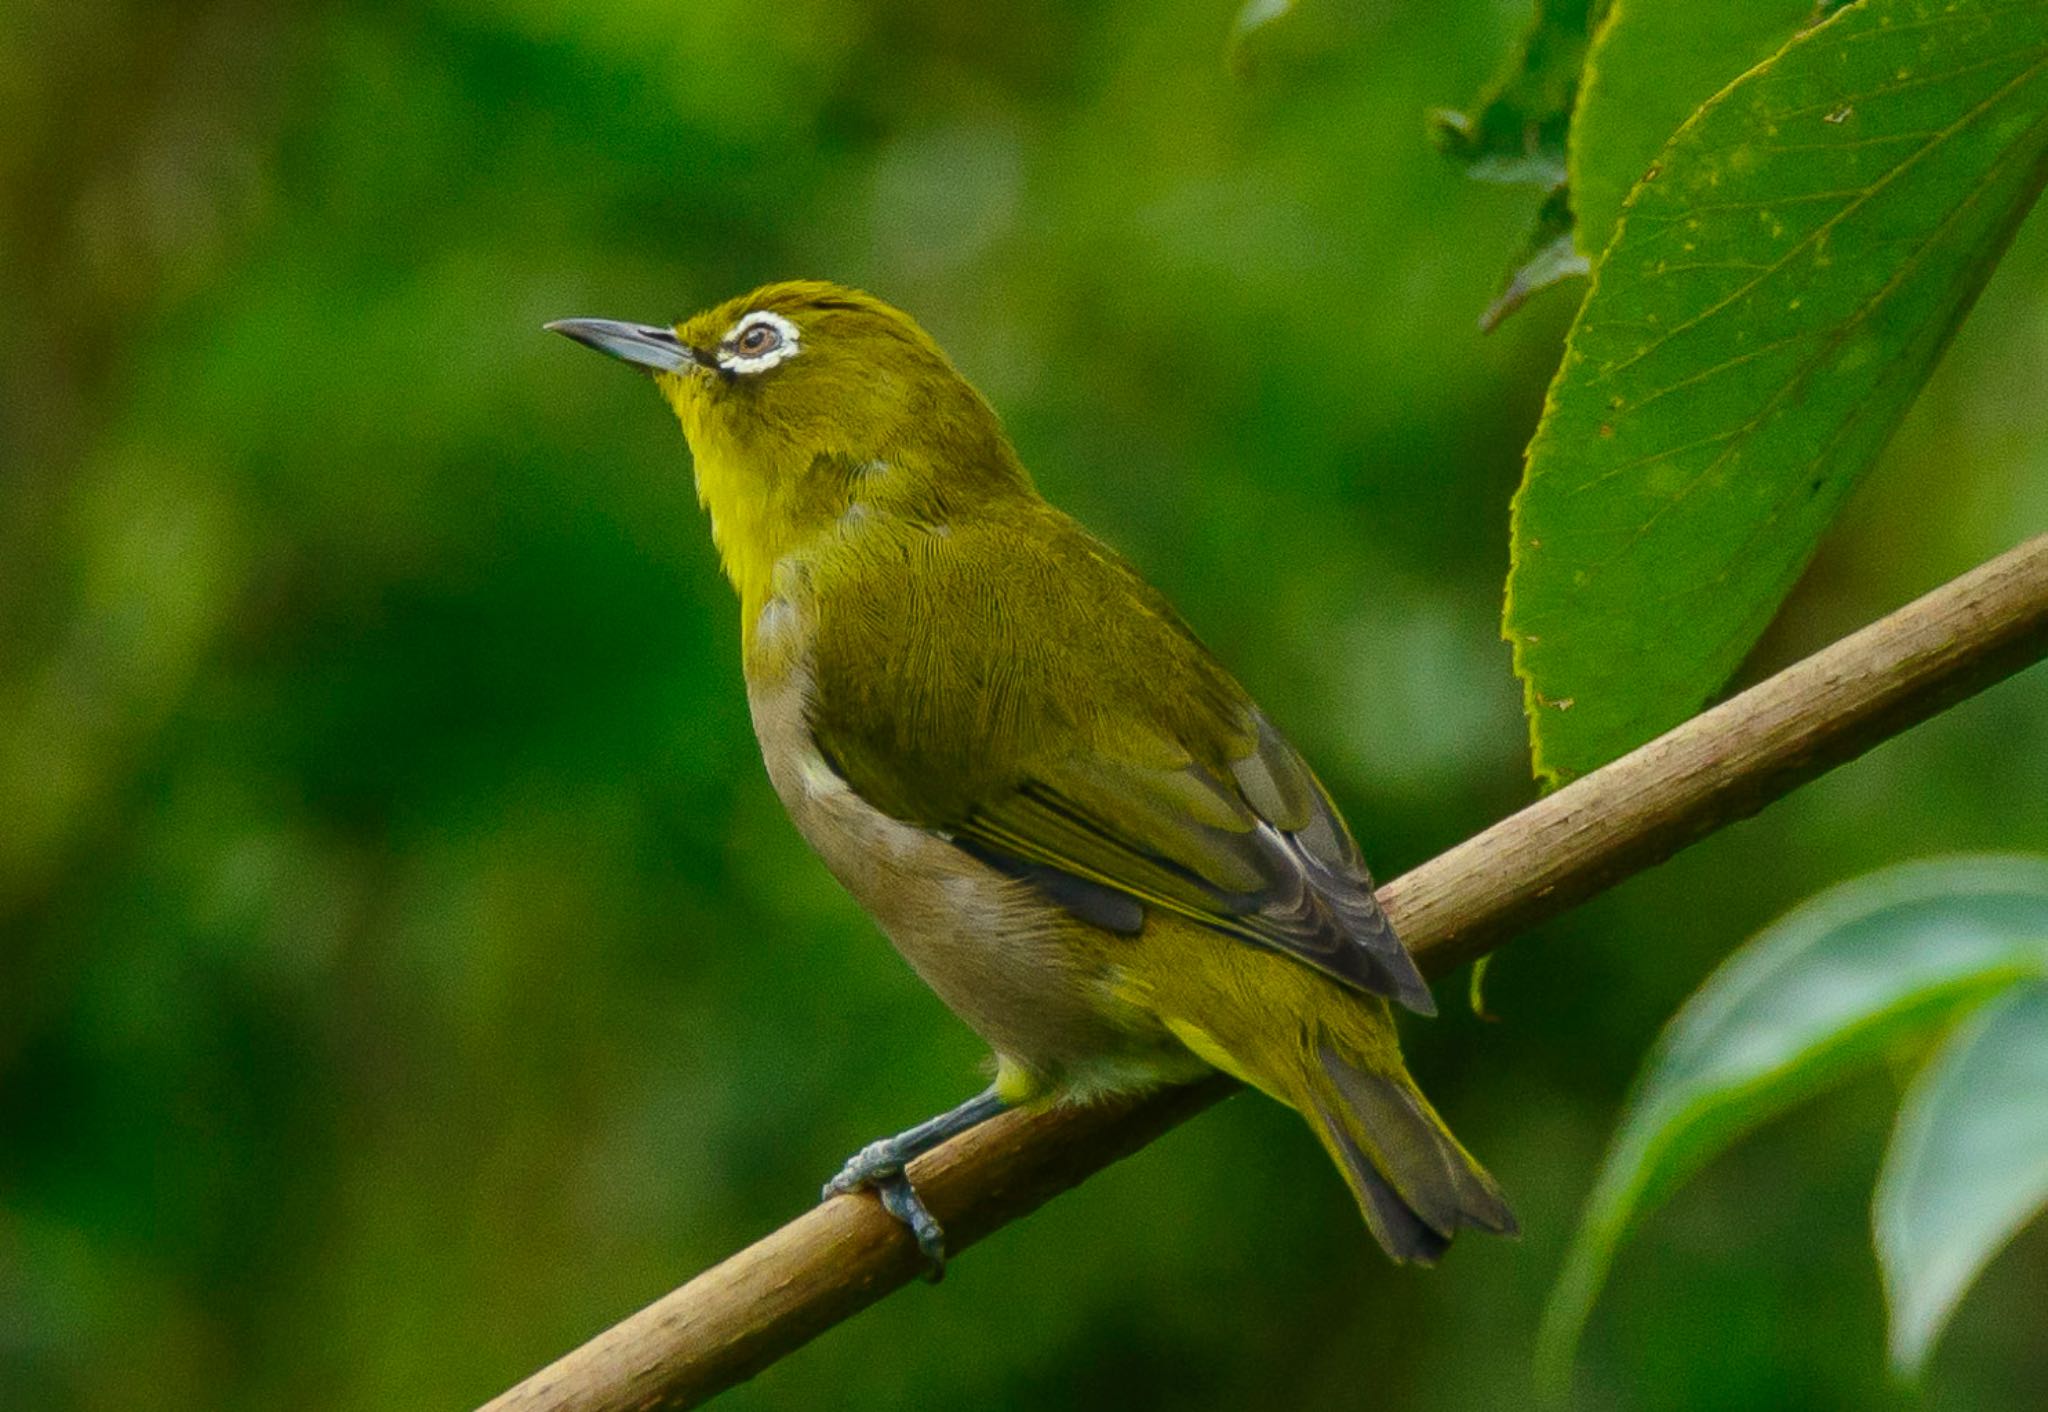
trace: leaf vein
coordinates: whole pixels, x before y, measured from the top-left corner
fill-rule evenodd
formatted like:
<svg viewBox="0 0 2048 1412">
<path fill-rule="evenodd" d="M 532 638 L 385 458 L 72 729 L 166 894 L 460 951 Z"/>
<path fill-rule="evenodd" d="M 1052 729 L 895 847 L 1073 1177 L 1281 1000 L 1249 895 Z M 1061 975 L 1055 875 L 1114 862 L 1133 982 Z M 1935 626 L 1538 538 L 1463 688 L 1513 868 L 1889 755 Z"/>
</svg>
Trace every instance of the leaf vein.
<svg viewBox="0 0 2048 1412">
<path fill-rule="evenodd" d="M 1813 231 L 1804 236 L 1759 275 L 1699 313 L 1677 325 L 1630 356 L 1602 373 L 1605 378 L 1626 370 L 1675 338 L 1718 314 L 1763 283 L 1772 274 L 1786 267 L 1796 256 L 1817 243 L 1880 192 L 2012 93 L 2048 70 L 2048 55 L 2044 55 L 2026 70 L 1956 119 L 1926 144 L 1892 168 L 1855 199 Z"/>
</svg>

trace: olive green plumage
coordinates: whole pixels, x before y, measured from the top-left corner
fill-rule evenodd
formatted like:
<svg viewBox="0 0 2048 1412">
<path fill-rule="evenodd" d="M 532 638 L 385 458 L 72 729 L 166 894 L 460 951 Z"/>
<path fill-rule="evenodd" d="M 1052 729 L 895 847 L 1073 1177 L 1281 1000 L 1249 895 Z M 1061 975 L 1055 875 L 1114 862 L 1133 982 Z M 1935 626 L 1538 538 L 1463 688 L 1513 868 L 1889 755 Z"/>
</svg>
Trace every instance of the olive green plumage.
<svg viewBox="0 0 2048 1412">
<path fill-rule="evenodd" d="M 1429 992 L 1377 906 L 1363 859 L 1310 768 L 1169 606 L 1126 562 L 1040 498 L 989 408 L 908 316 L 858 291 L 808 282 L 770 286 L 667 330 L 573 320 L 557 328 L 651 369 L 683 423 L 722 560 L 741 597 L 749 695 L 771 777 L 800 828 L 923 976 L 997 1051 L 1000 1096 L 1010 1101 L 1077 1099 L 1181 1079 L 1214 1064 L 1301 1110 L 1351 1185 L 1376 1236 L 1396 1258 L 1434 1260 L 1459 1226 L 1513 1230 L 1505 1202 L 1407 1078 L 1384 995 L 1428 1011 Z"/>
</svg>

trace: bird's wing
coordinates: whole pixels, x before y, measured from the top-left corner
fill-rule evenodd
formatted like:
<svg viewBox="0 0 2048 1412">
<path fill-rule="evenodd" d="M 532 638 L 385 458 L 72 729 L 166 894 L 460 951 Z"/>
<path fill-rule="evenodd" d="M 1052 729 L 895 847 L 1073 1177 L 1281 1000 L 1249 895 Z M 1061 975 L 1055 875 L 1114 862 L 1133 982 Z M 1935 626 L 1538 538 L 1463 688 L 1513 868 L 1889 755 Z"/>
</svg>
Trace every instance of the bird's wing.
<svg viewBox="0 0 2048 1412">
<path fill-rule="evenodd" d="M 1363 859 L 1324 789 L 1296 751 L 1159 597 L 1116 557 L 1061 519 L 1055 527 L 1080 539 L 1049 561 L 1038 538 L 1015 535 L 936 554 L 908 597 L 881 587 L 825 636 L 813 689 L 810 727 L 824 757 L 868 802 L 1032 883 L 1076 915 L 1113 931 L 1136 932 L 1147 909 L 1162 909 L 1294 957 L 1345 983 L 1431 1013 L 1430 991 L 1378 905 Z"/>
<path fill-rule="evenodd" d="M 1257 712 L 1252 713 L 1254 748 L 1215 771 L 1191 759 L 1177 769 L 1136 765 L 1094 752 L 1039 765 L 1012 791 L 978 804 L 952 831 L 956 842 L 996 865 L 1032 877 L 1070 910 L 1116 929 L 1135 930 L 1140 906 L 1162 908 L 1251 942 L 1283 952 L 1363 991 L 1390 996 L 1426 1014 L 1434 1009 L 1427 986 L 1381 909 L 1362 858 L 1324 791 L 1291 745 Z M 1121 918 L 1109 898 L 1126 902 Z"/>
</svg>

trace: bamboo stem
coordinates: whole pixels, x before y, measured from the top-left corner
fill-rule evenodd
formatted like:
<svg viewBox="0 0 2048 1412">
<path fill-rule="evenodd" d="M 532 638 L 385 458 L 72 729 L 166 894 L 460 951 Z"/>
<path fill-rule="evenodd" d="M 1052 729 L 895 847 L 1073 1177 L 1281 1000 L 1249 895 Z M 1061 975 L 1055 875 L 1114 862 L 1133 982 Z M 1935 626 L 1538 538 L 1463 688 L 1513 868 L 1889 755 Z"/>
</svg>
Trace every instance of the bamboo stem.
<svg viewBox="0 0 2048 1412">
<path fill-rule="evenodd" d="M 1440 976 L 1533 924 L 1651 865 L 1952 704 L 2048 655 L 2048 536 L 2041 535 L 1543 799 L 1385 886 L 1380 900 L 1426 972 Z M 922 1262 L 906 1232 L 869 1196 L 838 1198 L 813 1209 L 584 1344 L 486 1405 L 482 1412 L 641 1412 L 692 1407 L 753 1374 L 915 1277 Z M 914 1163 L 913 1181 L 958 1252 L 1232 1092 L 1233 1084 L 1219 1078 L 1137 1099 L 1036 1113 L 1007 1112 Z"/>
</svg>

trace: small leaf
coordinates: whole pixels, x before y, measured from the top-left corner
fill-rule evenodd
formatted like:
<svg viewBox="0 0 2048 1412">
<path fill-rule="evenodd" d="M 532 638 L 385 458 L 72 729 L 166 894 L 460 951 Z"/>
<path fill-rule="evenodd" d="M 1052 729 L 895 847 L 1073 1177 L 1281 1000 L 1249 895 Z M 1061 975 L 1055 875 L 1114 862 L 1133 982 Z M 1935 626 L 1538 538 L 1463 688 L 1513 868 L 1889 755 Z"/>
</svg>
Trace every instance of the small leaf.
<svg viewBox="0 0 2048 1412">
<path fill-rule="evenodd" d="M 1256 66 L 1256 46 L 1263 30 L 1293 13 L 1299 0 L 1245 0 L 1234 19 L 1226 46 L 1226 64 L 1240 77 L 1248 77 Z"/>
<path fill-rule="evenodd" d="M 1905 864 L 1836 887 L 1806 903 L 1753 938 L 1712 974 L 1665 1029 L 1638 1080 L 1589 1199 L 1563 1272 L 1547 1303 L 1539 1345 L 1539 1372 L 1553 1386 L 1562 1387 L 1578 1336 L 1628 1225 L 1736 1137 L 1973 1000 L 2048 970 L 2048 858 L 1967 855 Z"/>
<path fill-rule="evenodd" d="M 1236 17 L 1233 26 L 1233 34 L 1239 37 L 1247 35 L 1290 14 L 1295 8 L 1297 0 L 1245 0 Z"/>
<path fill-rule="evenodd" d="M 1487 1009 L 1484 998 L 1485 981 L 1494 957 L 1489 954 L 1480 957 L 1473 965 L 1469 980 L 1468 1001 L 1473 1014 L 1479 1019 L 1489 1022 L 1497 1021 L 1498 1017 Z"/>
<path fill-rule="evenodd" d="M 1534 16 L 1516 52 L 1501 75 L 1478 96 L 1471 114 L 1441 109 L 1431 115 L 1431 133 L 1438 148 L 1464 164 L 1473 177 L 1484 180 L 1532 183 L 1553 189 L 1565 178 L 1565 144 L 1590 27 L 1603 0 L 1537 0 Z"/>
<path fill-rule="evenodd" d="M 1918 1373 L 1961 1297 L 1992 1257 L 2048 1202 L 2048 985 L 2020 987 L 1977 1013 L 1922 1072 L 1905 1099 L 1872 1206 L 1875 1236 L 1890 1308 L 1892 1358 L 1897 1369 L 1909 1375 Z"/>
<path fill-rule="evenodd" d="M 1579 252 L 1596 260 L 1608 244 L 1625 198 L 1670 137 L 1699 106 L 1754 65 L 1768 58 L 1815 17 L 1814 0 L 1724 0 L 1703 4 L 1674 4 L 1667 0 L 1614 0 L 1589 47 L 1570 135 L 1568 162 Z"/>
<path fill-rule="evenodd" d="M 1546 199 L 1526 241 L 1523 260 L 1511 274 L 1503 290 L 1480 318 L 1481 331 L 1490 332 L 1524 305 L 1534 294 L 1587 273 L 1589 266 L 1573 244 L 1570 204 L 1566 188 L 1558 187 Z"/>
<path fill-rule="evenodd" d="M 1761 634 L 1825 531 L 1904 413 L 2048 176 L 2048 0 L 1858 0 L 1748 72 L 1680 128 L 1633 193 L 1570 336 L 1516 499 L 1505 627 L 1524 686 L 1536 773 L 1554 782 L 1597 766 L 1687 717 L 1724 683 Z"/>
<path fill-rule="evenodd" d="M 1538 185 L 1546 191 L 1545 200 L 1500 293 L 1480 318 L 1480 327 L 1489 332 L 1521 307 L 1534 293 L 1585 272 L 1570 239 L 1572 214 L 1565 191 L 1566 146 L 1590 29 L 1608 0 L 1538 0 L 1531 23 L 1505 70 L 1479 96 L 1470 114 L 1443 108 L 1430 114 L 1431 137 L 1438 149 L 1464 164 L 1469 175 L 1478 180 Z"/>
</svg>

